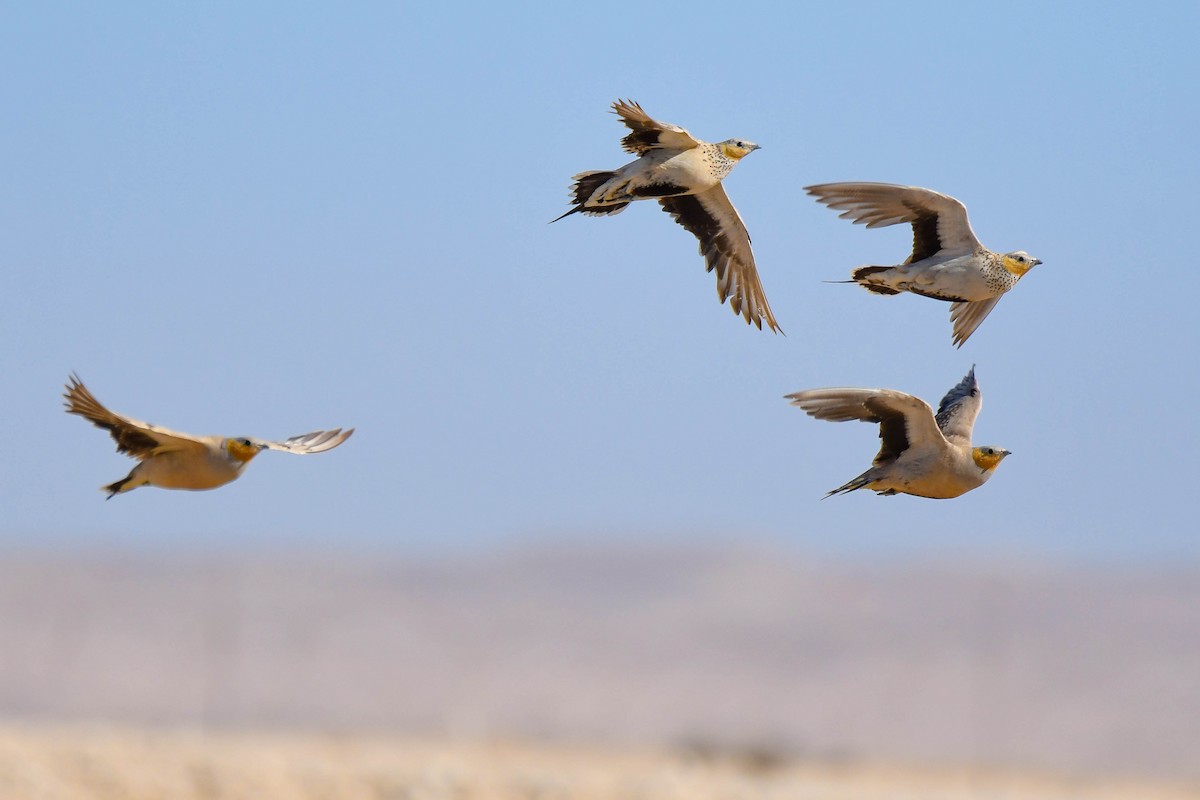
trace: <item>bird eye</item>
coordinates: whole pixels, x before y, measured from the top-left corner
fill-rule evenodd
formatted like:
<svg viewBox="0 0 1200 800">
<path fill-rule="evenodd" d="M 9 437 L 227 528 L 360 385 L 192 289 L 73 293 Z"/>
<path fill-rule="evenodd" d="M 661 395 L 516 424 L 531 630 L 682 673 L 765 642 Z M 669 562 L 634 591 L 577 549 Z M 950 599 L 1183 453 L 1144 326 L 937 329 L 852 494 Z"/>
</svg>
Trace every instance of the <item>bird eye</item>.
<svg viewBox="0 0 1200 800">
<path fill-rule="evenodd" d="M 1017 260 L 1022 263 L 1025 263 L 1026 259 L 1024 256 L 1019 256 L 1018 255 Z"/>
</svg>

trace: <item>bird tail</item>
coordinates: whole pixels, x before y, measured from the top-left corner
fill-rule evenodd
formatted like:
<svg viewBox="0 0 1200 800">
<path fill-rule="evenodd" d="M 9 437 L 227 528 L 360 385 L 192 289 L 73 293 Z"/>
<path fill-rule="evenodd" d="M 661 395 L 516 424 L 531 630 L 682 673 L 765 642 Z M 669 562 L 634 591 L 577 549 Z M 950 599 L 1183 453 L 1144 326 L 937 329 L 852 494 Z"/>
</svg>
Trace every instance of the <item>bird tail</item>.
<svg viewBox="0 0 1200 800">
<path fill-rule="evenodd" d="M 128 486 L 133 479 L 133 473 L 111 484 L 101 487 L 101 491 L 109 492 L 105 499 L 108 500 L 120 493 L 130 491 L 137 486 Z"/>
<path fill-rule="evenodd" d="M 572 202 L 576 205 L 567 212 L 551 221 L 552 223 L 572 214 L 580 212 L 590 215 L 609 215 L 618 213 L 627 206 L 629 202 L 623 202 L 587 207 L 586 203 L 597 190 L 617 174 L 612 171 L 590 171 L 577 174 L 573 178 L 575 182 L 571 188 Z"/>
<path fill-rule="evenodd" d="M 868 471 L 843 485 L 828 492 L 822 499 L 826 499 L 829 497 L 840 494 L 844 494 L 867 487 L 873 480 Z"/>
<path fill-rule="evenodd" d="M 899 291 L 883 284 L 871 281 L 869 276 L 888 271 L 893 268 L 886 266 L 861 266 L 852 271 L 852 279 L 864 288 L 873 293 L 884 295 L 892 295 L 899 294 Z"/>
</svg>

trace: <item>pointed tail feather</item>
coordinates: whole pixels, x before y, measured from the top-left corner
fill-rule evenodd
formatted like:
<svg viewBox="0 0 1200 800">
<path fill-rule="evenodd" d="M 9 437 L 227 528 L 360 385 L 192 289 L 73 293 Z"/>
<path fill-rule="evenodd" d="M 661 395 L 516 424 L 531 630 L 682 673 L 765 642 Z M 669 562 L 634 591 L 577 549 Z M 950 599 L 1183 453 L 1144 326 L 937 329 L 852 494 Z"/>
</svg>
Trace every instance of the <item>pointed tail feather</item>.
<svg viewBox="0 0 1200 800">
<path fill-rule="evenodd" d="M 567 212 L 552 220 L 551 220 L 549 224 L 552 224 L 572 214 L 579 212 L 583 210 L 583 206 L 575 206 Z"/>
<path fill-rule="evenodd" d="M 133 473 L 111 484 L 101 487 L 101 491 L 109 492 L 105 499 L 108 500 L 117 494 L 132 490 L 134 487 L 125 488 L 133 479 Z"/>
<path fill-rule="evenodd" d="M 892 295 L 899 294 L 899 291 L 890 287 L 869 281 L 869 276 L 890 270 L 893 267 L 883 266 L 861 266 L 852 271 L 852 280 L 873 293 L 884 295 Z"/>
<path fill-rule="evenodd" d="M 840 494 L 845 494 L 868 486 L 873 480 L 868 477 L 869 473 L 865 473 L 839 487 L 829 491 L 822 499 L 826 499 L 832 496 Z"/>
<path fill-rule="evenodd" d="M 614 177 L 616 173 L 612 171 L 590 171 L 577 174 L 573 178 L 575 182 L 570 190 L 574 207 L 570 210 L 551 222 L 555 222 L 576 212 L 581 212 L 591 215 L 607 215 L 617 213 L 625 208 L 628 203 L 613 203 L 588 207 L 586 204 L 597 190 Z"/>
</svg>

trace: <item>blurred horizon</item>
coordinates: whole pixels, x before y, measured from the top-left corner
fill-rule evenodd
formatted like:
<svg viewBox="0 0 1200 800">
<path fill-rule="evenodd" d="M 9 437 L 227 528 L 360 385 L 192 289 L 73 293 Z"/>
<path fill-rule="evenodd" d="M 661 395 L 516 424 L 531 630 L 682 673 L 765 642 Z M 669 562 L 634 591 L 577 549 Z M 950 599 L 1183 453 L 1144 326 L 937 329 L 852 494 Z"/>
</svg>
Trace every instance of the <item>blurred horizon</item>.
<svg viewBox="0 0 1200 800">
<path fill-rule="evenodd" d="M 866 563 L 805 558 L 781 548 L 728 542 L 684 546 L 659 542 L 570 548 L 553 545 L 431 558 L 275 553 L 5 553 L 0 562 L 0 718 L 10 724 L 67 721 L 222 729 L 316 730 L 666 747 L 701 746 L 729 752 L 770 752 L 789 759 L 976 766 L 1108 778 L 1200 781 L 1200 639 L 1190 635 L 1200 611 L 1200 572 L 1194 567 L 1122 568 L 936 560 Z"/>
<path fill-rule="evenodd" d="M 1195 267 L 1200 4 L 800 4 L 514 5 L 367 3 L 350 4 L 9 4 L 0 23 L 0 145 L 8 155 L 0 200 L 0 405 L 9 417 L 0 470 L 0 727 L 46 722 L 392 730 L 580 741 L 764 747 L 836 763 L 840 757 L 1145 777 L 1200 785 L 1200 542 L 1191 501 L 1200 273 Z M 694 238 L 649 201 L 612 218 L 564 218 L 572 174 L 626 164 L 611 103 L 622 97 L 708 141 L 741 136 L 762 145 L 723 182 L 751 235 L 764 290 L 786 336 L 756 331 L 718 302 Z M 959 350 L 952 347 L 947 304 L 833 285 L 860 264 L 897 264 L 911 252 L 912 229 L 856 227 L 803 194 L 803 185 L 859 180 L 921 185 L 960 199 L 982 244 L 1042 259 Z M 783 400 L 786 393 L 826 386 L 889 387 L 936 403 L 974 364 L 984 400 L 974 440 L 1013 451 L 986 485 L 955 500 L 823 494 L 865 470 L 879 447 L 877 425 L 817 422 Z M 104 432 L 62 411 L 61 387 L 72 372 L 112 411 L 186 432 L 279 439 L 321 428 L 357 428 L 345 445 L 312 458 L 265 452 L 236 482 L 209 493 L 140 489 L 106 502 L 97 490 L 133 467 Z"/>
</svg>

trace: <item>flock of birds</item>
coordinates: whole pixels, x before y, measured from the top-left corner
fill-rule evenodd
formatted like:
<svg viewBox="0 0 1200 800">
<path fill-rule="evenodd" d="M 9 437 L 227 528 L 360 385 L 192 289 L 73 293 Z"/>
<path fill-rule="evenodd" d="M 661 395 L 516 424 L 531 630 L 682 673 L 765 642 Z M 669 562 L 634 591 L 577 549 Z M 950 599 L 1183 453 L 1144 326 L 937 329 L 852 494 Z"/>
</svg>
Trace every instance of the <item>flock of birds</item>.
<svg viewBox="0 0 1200 800">
<path fill-rule="evenodd" d="M 747 229 L 721 184 L 737 163 L 760 146 L 739 138 L 708 144 L 682 128 L 650 118 L 637 103 L 624 99 L 612 107 L 629 131 L 620 144 L 637 158 L 619 169 L 586 171 L 573 176 L 572 208 L 554 221 L 575 213 L 597 216 L 618 214 L 634 201 L 652 199 L 698 239 L 708 270 L 716 273 L 718 297 L 751 324 L 780 332 L 759 278 Z M 891 266 L 860 266 L 851 272 L 851 281 L 878 295 L 907 292 L 949 302 L 954 344 L 960 348 L 1010 289 L 1039 261 L 1023 251 L 996 253 L 984 247 L 972 231 L 964 205 L 954 198 L 926 188 L 879 183 L 851 182 L 808 186 L 806 192 L 851 221 L 870 228 L 909 223 L 914 235 L 913 252 L 903 263 Z M 985 483 L 1009 452 L 1001 447 L 972 446 L 972 430 L 983 401 L 973 369 L 941 399 L 937 412 L 918 397 L 888 389 L 824 388 L 794 393 L 786 397 L 813 417 L 833 421 L 859 420 L 878 424 L 882 445 L 868 470 L 825 496 L 867 488 L 883 495 L 906 494 L 932 498 L 954 498 Z M 102 405 L 73 374 L 64 394 L 67 413 L 78 414 L 113 435 L 118 451 L 139 460 L 128 476 L 102 488 L 109 498 L 142 486 L 195 490 L 213 489 L 238 478 L 247 464 L 264 449 L 308 455 L 327 451 L 347 440 L 354 429 L 318 431 L 275 442 L 246 437 L 198 436 L 170 430 L 112 412 Z"/>
<path fill-rule="evenodd" d="M 612 107 L 629 131 L 620 144 L 637 159 L 615 170 L 593 170 L 574 175 L 571 190 L 573 207 L 558 220 L 577 212 L 597 216 L 617 214 L 636 200 L 654 199 L 698 240 L 709 271 L 716 273 L 718 297 L 749 323 L 780 332 L 758 276 L 748 231 L 721 184 L 740 160 L 760 146 L 736 137 L 712 144 L 695 138 L 685 129 L 650 118 L 638 104 L 624 99 Z M 999 254 L 985 248 L 972 231 L 964 205 L 954 198 L 926 188 L 879 183 L 851 182 L 808 186 L 804 191 L 853 222 L 876 228 L 903 223 L 913 226 L 914 251 L 901 265 L 858 267 L 851 273 L 852 280 L 874 294 L 891 295 L 907 292 L 949 302 L 954 344 L 961 347 L 1001 299 L 1039 260 L 1022 251 Z M 882 445 L 870 469 L 825 496 L 866 488 L 883 495 L 908 494 L 932 498 L 954 498 L 983 484 L 1010 451 L 997 447 L 972 445 L 972 429 L 983 402 L 973 369 L 944 396 L 936 413 L 921 399 L 898 391 L 883 389 L 827 388 L 799 392 L 786 397 L 815 418 L 836 421 L 860 420 L 879 424 Z"/>
</svg>

